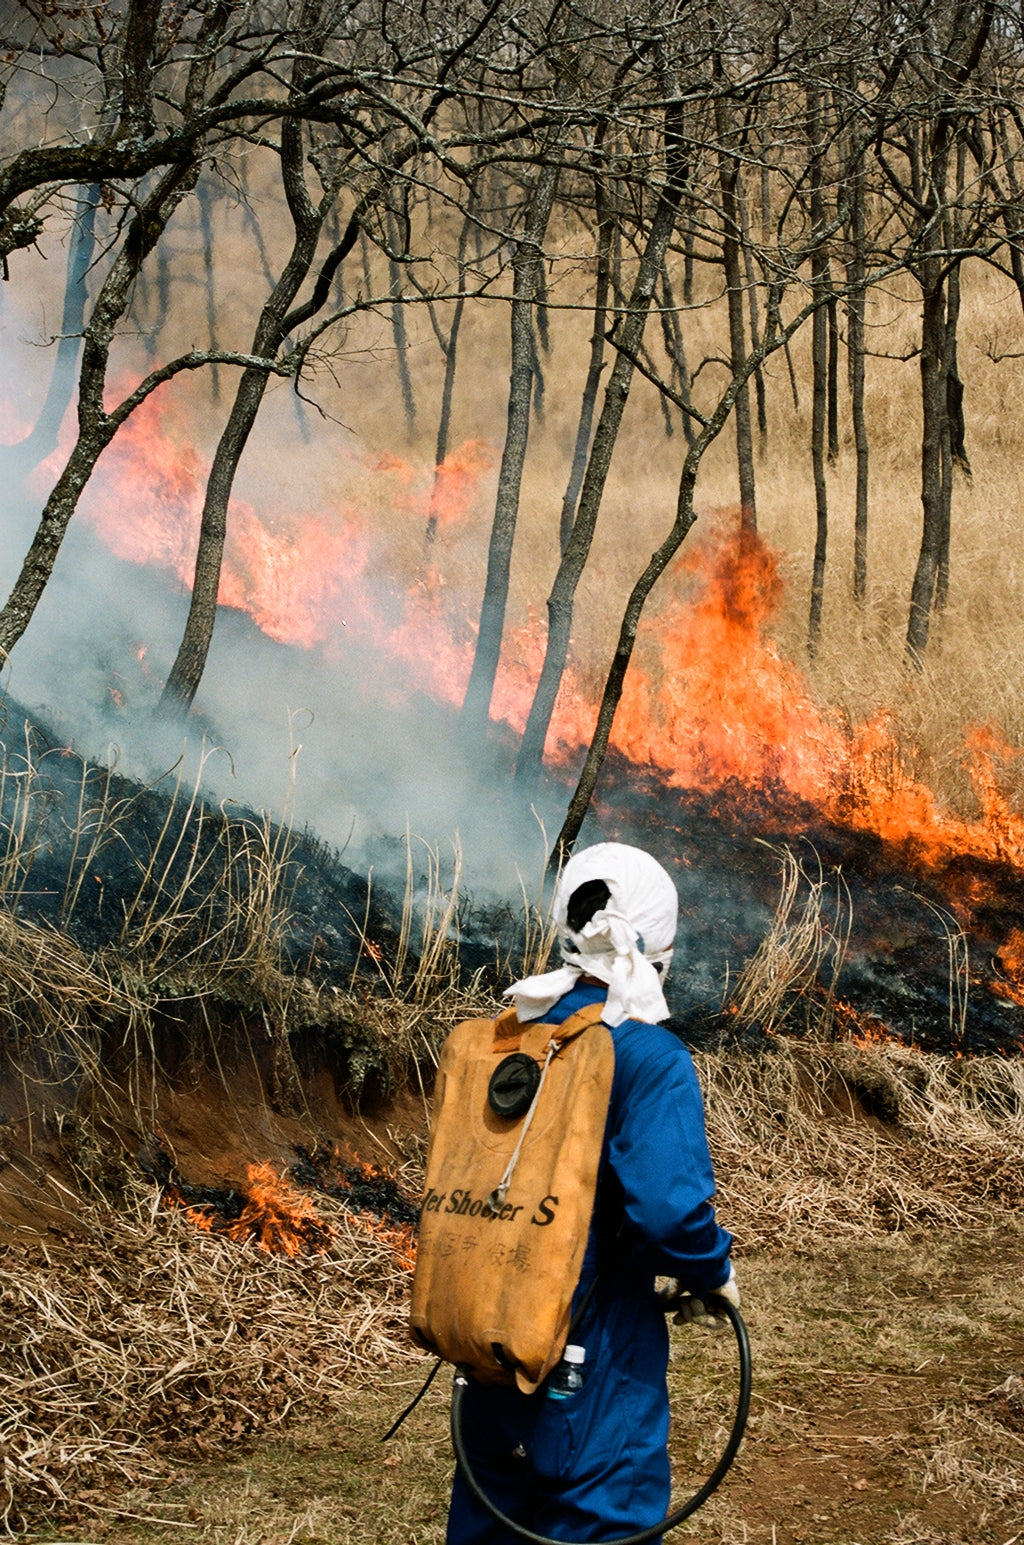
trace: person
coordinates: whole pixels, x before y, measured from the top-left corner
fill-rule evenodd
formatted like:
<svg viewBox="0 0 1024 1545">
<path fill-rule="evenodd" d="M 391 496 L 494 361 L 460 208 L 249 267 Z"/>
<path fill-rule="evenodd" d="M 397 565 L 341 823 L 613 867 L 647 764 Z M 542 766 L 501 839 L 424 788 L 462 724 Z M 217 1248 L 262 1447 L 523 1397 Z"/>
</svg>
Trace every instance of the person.
<svg viewBox="0 0 1024 1545">
<path fill-rule="evenodd" d="M 464 1397 L 463 1433 L 473 1474 L 505 1516 L 538 1534 L 558 1540 L 607 1541 L 657 1524 L 669 1511 L 667 1306 L 696 1319 L 717 1293 L 739 1306 L 729 1234 L 718 1224 L 713 1206 L 714 1180 L 705 1133 L 703 1103 L 690 1053 L 659 1021 L 669 1016 L 663 988 L 675 938 L 678 900 L 672 879 L 651 854 L 610 841 L 587 848 L 568 860 L 552 901 L 562 952 L 562 966 L 509 987 L 519 1020 L 561 1024 L 585 1005 L 605 1000 L 601 1018 L 612 1034 L 615 1063 L 590 1232 L 574 1300 L 571 1342 L 584 1348 L 582 1389 L 562 1399 L 470 1378 Z M 512 1545 L 517 1537 L 482 1508 L 457 1470 L 450 1501 L 446 1545 Z M 656 1291 L 658 1276 L 674 1279 L 669 1290 Z"/>
</svg>

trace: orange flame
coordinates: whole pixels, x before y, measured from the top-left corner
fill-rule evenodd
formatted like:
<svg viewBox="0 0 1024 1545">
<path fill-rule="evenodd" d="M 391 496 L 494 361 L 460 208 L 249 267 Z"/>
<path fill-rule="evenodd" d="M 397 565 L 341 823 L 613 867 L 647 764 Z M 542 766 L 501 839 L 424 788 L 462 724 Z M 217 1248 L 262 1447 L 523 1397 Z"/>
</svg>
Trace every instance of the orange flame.
<svg viewBox="0 0 1024 1545">
<path fill-rule="evenodd" d="M 195 1228 L 239 1242 L 253 1241 L 265 1252 L 294 1258 L 305 1253 L 323 1253 L 337 1236 L 338 1229 L 321 1218 L 313 1202 L 286 1178 L 277 1175 L 270 1164 L 247 1165 L 247 1198 L 238 1219 L 225 1220 L 213 1204 L 190 1205 L 175 1185 L 166 1186 L 163 1193 L 164 1204 L 183 1208 Z M 354 1223 L 390 1247 L 399 1266 L 411 1272 L 416 1258 L 416 1236 L 414 1227 L 379 1218 L 365 1209 L 351 1213 Z M 361 1167 L 367 1176 L 387 1179 L 384 1172 L 367 1165 Z"/>
<path fill-rule="evenodd" d="M 661 609 L 642 626 L 613 731 L 613 747 L 672 787 L 801 802 L 826 820 L 895 845 L 904 863 L 936 870 L 956 856 L 1024 867 L 1024 819 L 1011 809 L 999 782 L 998 763 L 1016 755 L 992 729 L 970 731 L 964 751 L 981 808 L 973 819 L 945 810 L 901 754 L 890 716 L 883 712 L 854 727 L 817 706 L 799 669 L 782 657 L 770 627 L 782 590 L 776 555 L 754 532 L 724 528 L 688 546 L 661 583 Z M 475 633 L 458 586 L 445 585 L 444 541 L 431 545 L 425 573 L 421 532 L 436 514 L 439 537 L 469 517 L 481 478 L 494 459 L 480 442 L 468 442 L 427 478 L 394 456 L 351 466 L 372 490 L 365 509 L 356 501 L 324 511 L 262 511 L 241 499 L 232 501 L 220 593 L 222 603 L 244 609 L 273 639 L 309 648 L 356 634 L 401 665 L 401 690 L 425 691 L 454 706 L 461 701 L 472 661 Z M 91 493 L 87 507 L 94 527 L 120 557 L 170 567 L 185 585 L 190 584 L 206 470 L 197 455 L 176 445 L 168 408 L 154 395 L 133 415 L 105 454 L 107 487 L 117 486 L 116 496 Z M 524 726 L 544 652 L 542 619 L 532 615 L 525 626 L 507 631 L 491 712 L 518 732 Z M 548 760 L 576 764 L 593 731 L 597 704 L 569 660 L 547 740 Z M 406 589 L 391 590 L 383 577 L 404 568 L 419 575 Z M 398 534 L 412 525 L 421 539 L 402 549 Z M 369 508 L 385 497 L 389 519 L 376 520 Z"/>
<path fill-rule="evenodd" d="M 783 660 L 768 627 L 781 593 L 775 556 L 754 533 L 720 531 L 687 553 L 677 571 L 697 582 L 696 599 L 673 598 L 646 637 L 647 665 L 628 677 L 613 741 L 634 760 L 649 763 L 669 786 L 714 792 L 732 784 L 751 794 L 783 794 L 806 803 L 819 815 L 840 826 L 877 836 L 898 849 L 904 862 L 931 869 L 947 863 L 954 855 L 1024 867 L 1024 819 L 1011 810 L 999 783 L 995 762 L 1019 755 L 990 728 L 972 727 L 966 737 L 965 756 L 981 810 L 972 821 L 942 809 L 932 791 L 913 774 L 899 748 L 891 716 L 883 711 L 854 728 L 817 708 L 797 667 Z"/>
<path fill-rule="evenodd" d="M 844 1000 L 838 999 L 833 1005 L 833 1014 L 836 1031 L 846 1041 L 863 1049 L 879 1045 L 899 1045 L 907 1050 L 906 1043 L 899 1037 L 893 1034 L 891 1027 L 876 1015 L 858 1010 Z"/>
<path fill-rule="evenodd" d="M 354 1210 L 351 1215 L 357 1224 L 391 1247 L 400 1266 L 410 1272 L 415 1268 L 417 1247 L 416 1229 L 413 1225 L 394 1221 L 387 1213 L 387 1203 L 383 1202 L 382 1216 L 368 1209 Z M 331 1190 L 334 1194 L 352 1191 L 352 1174 L 373 1185 L 393 1187 L 395 1182 L 385 1169 L 361 1159 L 347 1144 L 335 1144 L 332 1155 L 333 1167 Z"/>
<path fill-rule="evenodd" d="M 415 1269 L 417 1254 L 417 1241 L 416 1232 L 412 1225 L 397 1225 L 383 1222 L 367 1212 L 358 1212 L 351 1215 L 356 1224 L 392 1249 L 397 1263 L 403 1270 L 411 1272 Z"/>
<path fill-rule="evenodd" d="M 336 1231 L 321 1219 L 311 1201 L 286 1180 L 277 1176 L 270 1164 L 247 1166 L 248 1196 L 240 1216 L 232 1221 L 225 1221 L 211 1205 L 190 1206 L 173 1186 L 165 1189 L 164 1200 L 170 1205 L 184 1206 L 188 1216 L 198 1229 L 219 1234 L 240 1242 L 254 1240 L 259 1247 L 268 1253 L 295 1257 L 304 1252 L 323 1253 Z"/>
<path fill-rule="evenodd" d="M 714 790 L 734 781 L 749 789 L 781 788 L 797 798 L 817 798 L 841 755 L 840 738 L 812 703 L 796 668 L 783 661 L 766 628 L 782 593 L 775 556 L 753 532 L 722 530 L 686 551 L 664 582 L 670 596 L 654 626 L 648 627 L 640 645 L 641 665 L 628 675 L 612 742 L 634 760 L 651 764 L 673 787 Z"/>
</svg>

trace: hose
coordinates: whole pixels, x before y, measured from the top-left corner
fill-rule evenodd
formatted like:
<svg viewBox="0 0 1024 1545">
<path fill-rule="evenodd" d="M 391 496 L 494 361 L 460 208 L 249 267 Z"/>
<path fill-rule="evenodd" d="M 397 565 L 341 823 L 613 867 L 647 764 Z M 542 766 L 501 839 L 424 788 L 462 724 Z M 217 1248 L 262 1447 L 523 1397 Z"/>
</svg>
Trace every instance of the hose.
<svg viewBox="0 0 1024 1545">
<path fill-rule="evenodd" d="M 697 1492 L 683 1505 L 669 1513 L 660 1523 L 611 1541 L 605 1545 L 644 1545 L 677 1526 L 699 1509 L 715 1490 L 729 1469 L 739 1449 L 748 1417 L 752 1380 L 750 1346 L 745 1324 L 739 1311 L 727 1300 L 717 1299 L 715 1306 L 716 1314 L 723 1314 L 730 1322 L 736 1338 L 738 1354 L 739 1391 L 735 1415 L 728 1441 L 714 1470 Z M 566 1545 L 565 1541 L 553 1541 L 518 1524 L 502 1512 L 485 1493 L 473 1474 L 463 1439 L 461 1422 L 464 1393 L 468 1385 L 468 1375 L 458 1368 L 454 1379 L 451 1409 L 451 1436 L 457 1464 L 472 1495 L 494 1519 L 520 1538 L 536 1545 Z"/>
</svg>

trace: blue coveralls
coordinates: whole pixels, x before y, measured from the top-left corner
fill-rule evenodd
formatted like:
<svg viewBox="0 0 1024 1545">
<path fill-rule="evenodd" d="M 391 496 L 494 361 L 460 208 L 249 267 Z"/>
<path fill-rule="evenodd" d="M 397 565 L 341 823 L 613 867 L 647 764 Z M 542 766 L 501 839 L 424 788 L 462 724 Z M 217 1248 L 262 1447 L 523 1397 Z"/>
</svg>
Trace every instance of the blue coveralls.
<svg viewBox="0 0 1024 1545">
<path fill-rule="evenodd" d="M 715 1184 L 705 1135 L 703 1102 L 689 1052 L 664 1028 L 629 1020 L 612 1029 L 615 1065 L 592 1227 L 573 1309 L 583 1302 L 597 1274 L 598 1282 L 570 1339 L 586 1348 L 583 1391 L 560 1401 L 471 1380 L 465 1395 L 463 1432 L 475 1476 L 503 1513 L 534 1532 L 556 1540 L 608 1541 L 660 1522 L 669 1509 L 667 1327 L 653 1288 L 656 1274 L 672 1276 L 698 1295 L 726 1281 L 731 1236 L 717 1224 L 711 1202 Z M 515 1545 L 517 1537 L 494 1521 L 476 1501 L 457 1472 L 453 1487 L 447 1533 L 447 1545 Z M 543 1017 L 554 1025 L 607 994 L 604 986 L 579 984 Z"/>
</svg>

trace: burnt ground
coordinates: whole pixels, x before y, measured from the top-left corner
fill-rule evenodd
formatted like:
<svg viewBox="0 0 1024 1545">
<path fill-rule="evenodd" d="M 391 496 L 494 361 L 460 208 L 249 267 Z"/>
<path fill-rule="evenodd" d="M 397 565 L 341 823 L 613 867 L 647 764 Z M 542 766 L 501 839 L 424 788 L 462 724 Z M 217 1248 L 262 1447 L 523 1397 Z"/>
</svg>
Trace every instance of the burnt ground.
<svg viewBox="0 0 1024 1545">
<path fill-rule="evenodd" d="M 613 839 L 645 845 L 671 870 L 680 895 L 679 937 L 666 991 L 676 1026 L 688 1039 L 707 1042 L 736 1032 L 720 1011 L 726 989 L 769 932 L 780 894 L 781 852 L 789 850 L 805 871 L 800 906 L 814 882 L 821 881 L 821 917 L 833 945 L 845 938 L 836 991 L 854 1013 L 884 1026 L 888 1034 L 926 1049 L 981 1052 L 1019 1050 L 1024 1044 L 1024 985 L 1008 975 L 1024 935 L 1024 873 L 1009 862 L 950 859 L 928 867 L 911 841 L 899 847 L 826 821 L 779 789 L 758 793 L 728 786 L 713 794 L 680 793 L 613 755 L 581 840 Z M 224 922 L 225 874 L 236 889 L 252 883 L 248 865 L 264 839 L 278 855 L 279 943 L 289 967 L 319 984 L 347 987 L 360 960 L 365 981 L 380 980 L 374 960 L 396 958 L 406 872 L 404 843 L 380 838 L 373 855 L 374 885 L 310 830 L 283 834 L 258 813 L 204 806 L 168 777 L 149 787 L 84 761 L 10 700 L 0 705 L 0 747 L 9 773 L 0 792 L 0 820 L 22 832 L 23 861 L 7 868 L 5 902 L 16 916 L 63 929 L 87 953 L 111 945 L 131 951 L 140 929 L 123 926 L 126 909 L 137 921 L 158 890 L 172 916 L 195 910 L 198 936 L 177 946 L 201 950 Z M 502 986 L 522 952 L 521 898 L 463 891 L 449 944 L 467 979 L 475 974 L 486 987 Z M 956 1008 L 966 991 L 971 1013 L 961 1023 Z M 829 947 L 820 974 L 829 978 L 835 953 Z M 414 947 L 407 955 L 407 979 L 418 966 Z M 427 876 L 413 876 L 420 899 L 426 894 Z M 786 1029 L 799 1034 L 799 1014 L 790 1015 Z"/>
<path fill-rule="evenodd" d="M 722 988 L 754 954 L 771 927 L 780 896 L 783 852 L 790 853 L 804 872 L 793 916 L 796 921 L 813 885 L 820 885 L 820 914 L 825 936 L 840 946 L 836 992 L 855 1014 L 880 1023 L 891 1036 L 924 1049 L 954 1052 L 1019 1051 L 1024 1045 L 1024 990 L 1007 974 L 1001 951 L 1024 925 L 1024 873 L 1010 862 L 967 860 L 952 853 L 943 863 L 927 863 L 913 840 L 898 846 L 823 819 L 820 812 L 779 789 L 756 793 L 736 784 L 709 795 L 669 789 L 610 756 L 606 780 L 584 834 L 590 840 L 619 840 L 647 846 L 671 871 L 680 897 L 679 933 L 666 992 L 677 1025 L 688 1039 L 705 1041 L 722 1035 Z M 820 978 L 830 980 L 837 951 L 825 949 Z M 964 1021 L 950 1007 L 964 991 L 971 1007 Z M 801 1033 L 800 1013 L 790 1014 L 787 1031 Z"/>
</svg>

